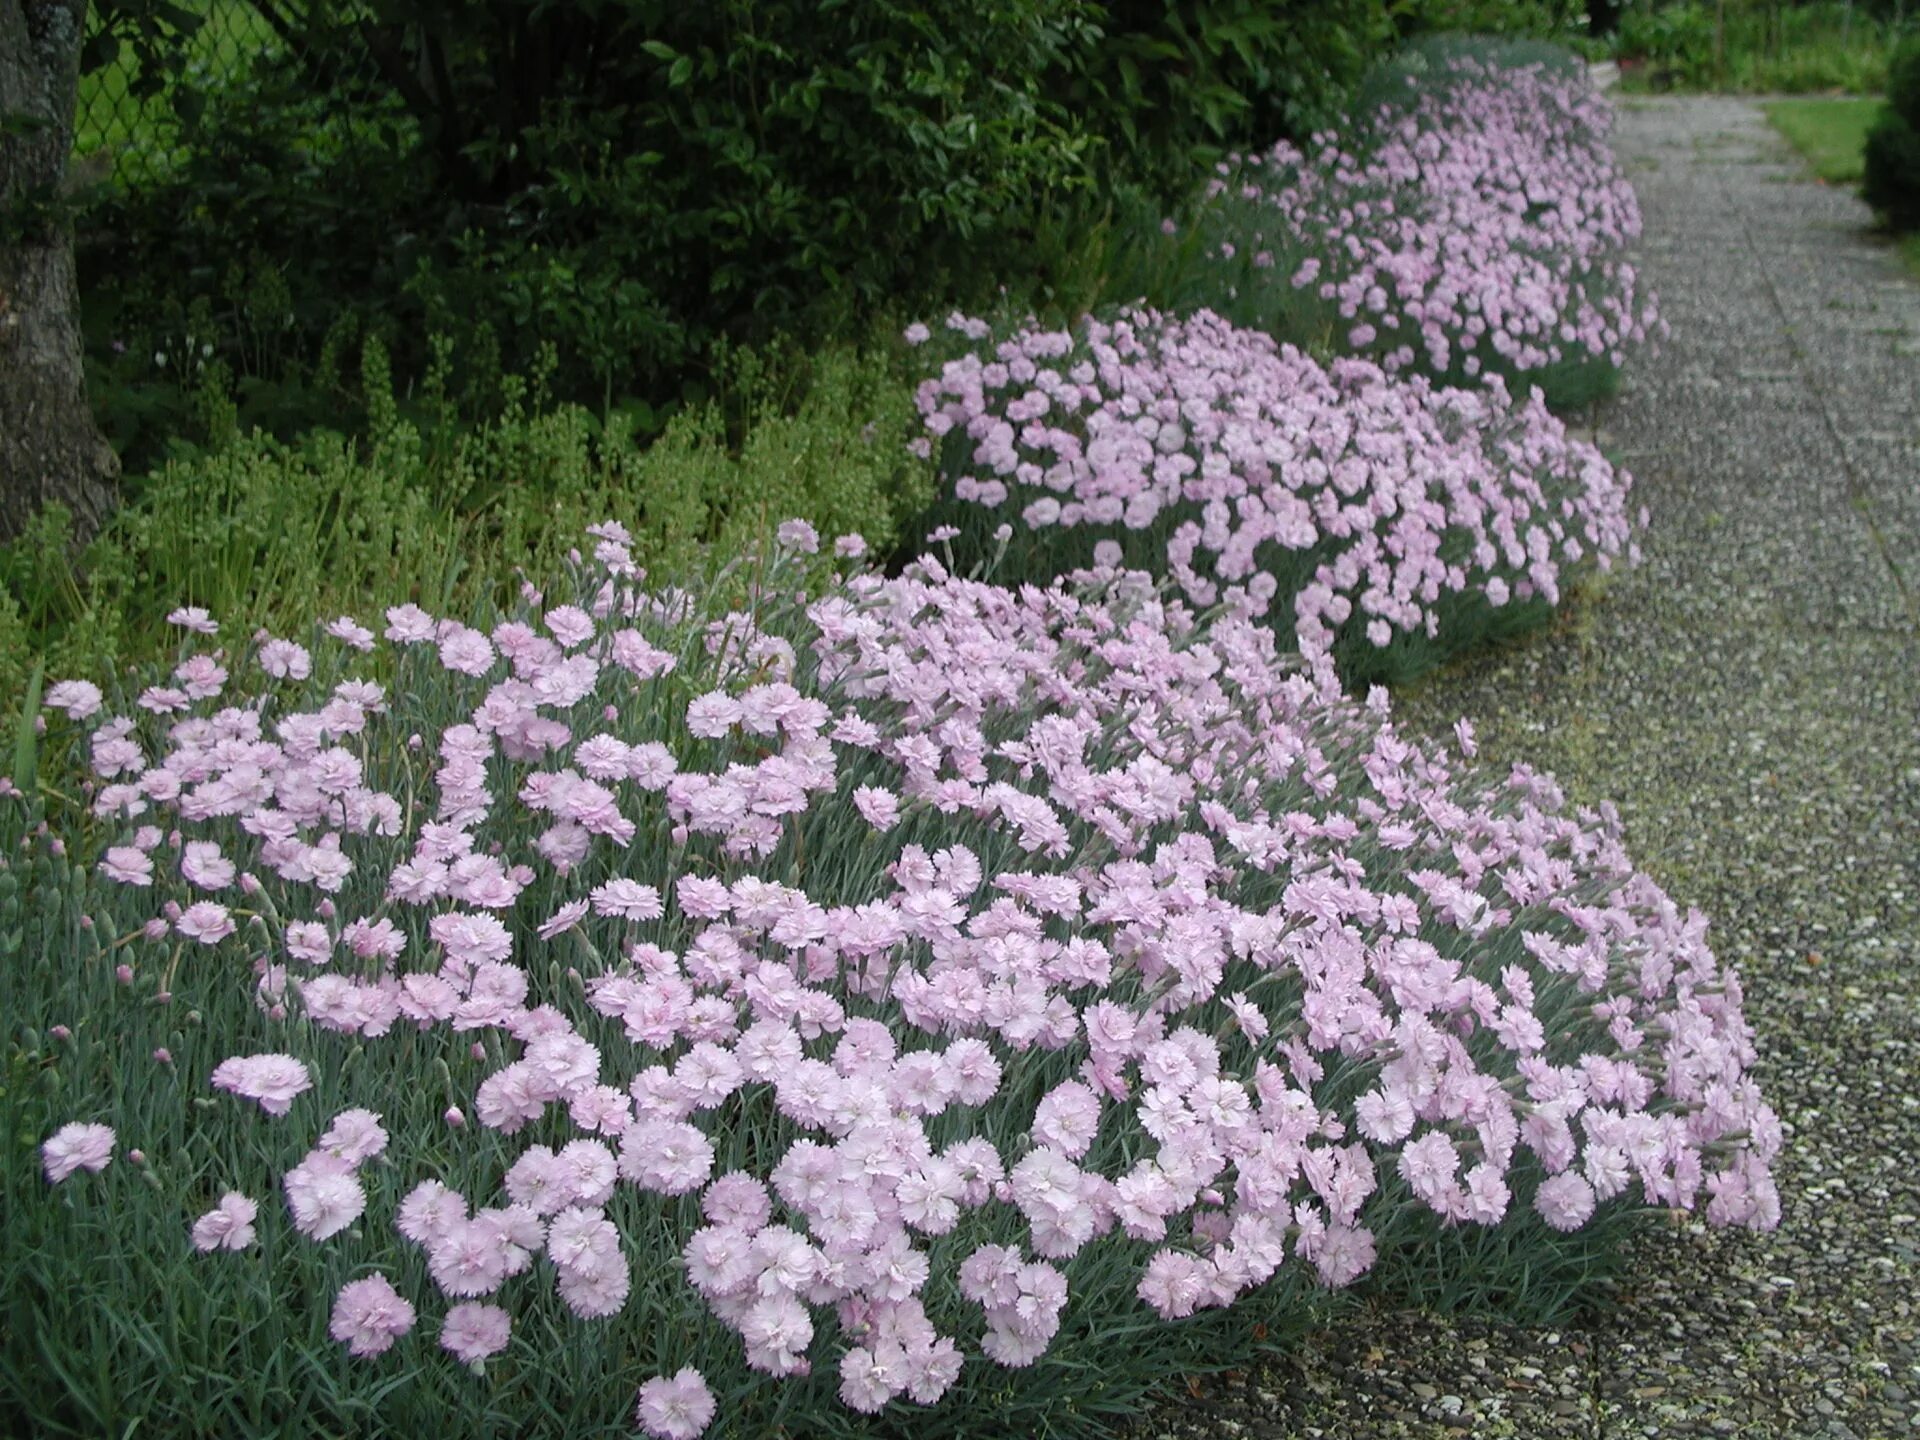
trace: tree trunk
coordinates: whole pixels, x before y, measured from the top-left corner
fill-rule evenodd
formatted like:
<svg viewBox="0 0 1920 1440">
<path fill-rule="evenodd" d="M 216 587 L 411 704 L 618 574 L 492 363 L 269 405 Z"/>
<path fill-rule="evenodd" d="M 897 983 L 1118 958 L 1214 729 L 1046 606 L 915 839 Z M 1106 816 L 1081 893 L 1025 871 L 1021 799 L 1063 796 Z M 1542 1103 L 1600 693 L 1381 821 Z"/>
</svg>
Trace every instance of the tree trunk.
<svg viewBox="0 0 1920 1440">
<path fill-rule="evenodd" d="M 86 0 L 0 0 L 0 539 L 12 537 L 35 511 L 48 502 L 62 502 L 73 514 L 77 540 L 91 535 L 112 505 L 120 463 L 93 420 L 86 394 L 70 221 L 61 208 L 73 126 Z"/>
</svg>

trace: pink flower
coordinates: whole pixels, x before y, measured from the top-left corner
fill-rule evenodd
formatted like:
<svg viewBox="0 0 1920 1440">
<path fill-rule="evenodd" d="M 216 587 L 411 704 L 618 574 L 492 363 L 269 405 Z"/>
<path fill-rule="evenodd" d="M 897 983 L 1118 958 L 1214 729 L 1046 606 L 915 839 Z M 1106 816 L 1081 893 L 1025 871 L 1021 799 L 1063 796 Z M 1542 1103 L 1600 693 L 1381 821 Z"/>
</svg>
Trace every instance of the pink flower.
<svg viewBox="0 0 1920 1440">
<path fill-rule="evenodd" d="M 318 1147 L 338 1157 L 353 1168 L 383 1152 L 388 1142 L 388 1134 L 381 1124 L 379 1115 L 366 1109 L 350 1109 L 340 1113 L 320 1139 Z"/>
<path fill-rule="evenodd" d="M 194 654 L 177 667 L 174 673 L 188 697 L 195 700 L 211 699 L 219 695 L 228 677 L 227 671 L 212 656 Z"/>
<path fill-rule="evenodd" d="M 1150 1260 L 1137 1289 L 1140 1298 L 1151 1306 L 1165 1319 L 1176 1319 L 1189 1315 L 1206 1302 L 1210 1292 L 1209 1267 L 1196 1257 L 1177 1251 L 1161 1249 Z"/>
<path fill-rule="evenodd" d="M 192 1228 L 192 1242 L 196 1250 L 204 1253 L 216 1250 L 240 1251 L 253 1244 L 256 1238 L 254 1223 L 257 1217 L 257 1203 L 238 1191 L 228 1191 L 214 1207 L 196 1220 Z"/>
<path fill-rule="evenodd" d="M 365 1211 L 366 1195 L 349 1162 L 324 1150 L 315 1150 L 282 1178 L 288 1205 L 299 1233 L 320 1243 L 351 1226 Z"/>
<path fill-rule="evenodd" d="M 475 1366 L 506 1348 L 510 1338 L 511 1320 L 507 1311 L 497 1305 L 470 1301 L 455 1305 L 448 1312 L 441 1330 L 441 1345 L 464 1363 Z"/>
<path fill-rule="evenodd" d="M 862 786 L 855 790 L 853 796 L 855 808 L 874 828 L 883 832 L 892 828 L 899 820 L 900 808 L 897 796 L 884 788 L 872 786 Z"/>
<path fill-rule="evenodd" d="M 661 898 L 657 889 L 626 878 L 617 878 L 595 888 L 592 892 L 592 906 L 597 913 L 641 922 L 659 919 L 663 913 Z"/>
<path fill-rule="evenodd" d="M 1592 1215 L 1596 1207 L 1596 1197 L 1592 1185 L 1577 1171 L 1569 1170 L 1543 1181 L 1534 1195 L 1534 1208 L 1551 1228 L 1564 1232 L 1579 1229 Z"/>
<path fill-rule="evenodd" d="M 743 711 L 738 701 L 724 692 L 714 691 L 699 696 L 689 703 L 686 714 L 686 721 L 689 731 L 697 737 L 716 739 L 725 736 L 742 717 Z"/>
<path fill-rule="evenodd" d="M 463 626 L 442 638 L 439 646 L 442 663 L 448 670 L 475 677 L 484 676 L 498 661 L 493 644 L 480 632 Z"/>
<path fill-rule="evenodd" d="M 396 1227 L 403 1236 L 420 1246 L 431 1247 L 458 1225 L 468 1220 L 468 1205 L 463 1197 L 438 1180 L 428 1180 L 416 1185 L 401 1202 L 396 1219 Z"/>
<path fill-rule="evenodd" d="M 181 864 L 182 876 L 195 887 L 206 890 L 220 890 L 232 884 L 236 874 L 236 865 L 222 856 L 220 847 L 217 843 L 205 841 L 193 841 L 186 844 Z M 225 933 L 233 933 L 230 921 Z M 183 915 L 182 920 L 183 926 L 189 917 Z"/>
<path fill-rule="evenodd" d="M 421 643 L 434 639 L 438 628 L 435 620 L 417 605 L 408 603 L 386 610 L 388 624 L 385 637 L 396 643 Z"/>
<path fill-rule="evenodd" d="M 819 534 L 809 522 L 799 519 L 791 519 L 781 523 L 776 529 L 776 539 L 778 544 L 797 553 L 810 555 L 819 552 Z"/>
<path fill-rule="evenodd" d="M 407 1333 L 416 1321 L 414 1307 L 398 1294 L 384 1275 L 376 1274 L 342 1286 L 335 1303 L 329 1326 L 330 1336 L 348 1347 L 349 1353 L 357 1357 L 377 1356 L 390 1348 L 397 1338 Z"/>
<path fill-rule="evenodd" d="M 855 1346 L 843 1354 L 840 1366 L 841 1382 L 838 1393 L 842 1401 L 850 1408 L 865 1414 L 878 1414 L 904 1385 L 906 1377 L 906 1353 L 898 1343 L 883 1342 L 873 1348 Z"/>
<path fill-rule="evenodd" d="M 100 866 L 101 872 L 108 878 L 120 884 L 142 887 L 150 885 L 153 879 L 152 858 L 133 846 L 114 846 L 106 851 Z"/>
<path fill-rule="evenodd" d="M 643 1383 L 639 1391 L 637 1410 L 638 1422 L 644 1432 L 658 1440 L 692 1440 L 705 1432 L 716 1412 L 716 1403 L 701 1372 L 687 1366 L 670 1379 L 657 1377 Z"/>
<path fill-rule="evenodd" d="M 374 648 L 375 636 L 371 630 L 355 621 L 352 617 L 343 615 L 327 623 L 325 629 L 327 634 L 353 649 L 362 652 L 369 652 Z"/>
<path fill-rule="evenodd" d="M 308 678 L 311 672 L 311 657 L 306 648 L 286 639 L 269 639 L 262 645 L 258 655 L 258 664 L 272 678 L 298 681 Z"/>
<path fill-rule="evenodd" d="M 100 1124 L 73 1122 L 62 1127 L 41 1146 L 44 1172 L 50 1183 L 61 1183 L 81 1168 L 96 1174 L 103 1171 L 111 1161 L 116 1138 L 113 1128 Z"/>
<path fill-rule="evenodd" d="M 588 900 L 575 900 L 564 905 L 538 927 L 536 933 L 542 941 L 550 941 L 576 928 L 589 911 Z"/>
<path fill-rule="evenodd" d="M 179 933 L 204 945 L 213 945 L 236 932 L 237 926 L 231 918 L 227 907 L 211 901 L 201 901 L 187 907 L 175 922 L 175 928 Z"/>
<path fill-rule="evenodd" d="M 269 1053 L 243 1057 L 232 1057 L 217 1066 L 210 1077 L 212 1086 L 256 1101 L 269 1116 L 284 1116 L 290 1110 L 293 1099 L 313 1086 L 306 1066 L 290 1055 Z"/>
<path fill-rule="evenodd" d="M 218 624 L 210 616 L 205 608 L 197 606 L 187 606 L 174 609 L 166 617 L 167 623 L 201 634 L 210 636 L 218 633 Z"/>
<path fill-rule="evenodd" d="M 595 633 L 595 624 L 591 616 L 576 606 L 562 605 L 549 610 L 544 619 L 550 631 L 563 647 L 571 649 L 585 643 Z"/>
<path fill-rule="evenodd" d="M 85 680 L 66 680 L 48 687 L 43 702 L 47 708 L 63 711 L 70 719 L 79 720 L 90 717 L 101 709 L 103 702 L 102 692 L 97 685 Z"/>
</svg>

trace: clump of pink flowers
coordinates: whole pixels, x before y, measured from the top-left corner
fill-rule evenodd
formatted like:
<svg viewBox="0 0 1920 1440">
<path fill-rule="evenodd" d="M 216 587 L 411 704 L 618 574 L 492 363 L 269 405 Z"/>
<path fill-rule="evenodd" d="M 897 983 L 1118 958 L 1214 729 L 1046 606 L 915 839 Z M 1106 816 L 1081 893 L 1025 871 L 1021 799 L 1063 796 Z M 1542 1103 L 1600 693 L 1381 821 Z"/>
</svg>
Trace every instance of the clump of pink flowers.
<svg viewBox="0 0 1920 1440">
<path fill-rule="evenodd" d="M 640 1328 L 672 1355 L 634 1397 L 636 1423 L 660 1440 L 703 1434 L 717 1409 L 704 1372 L 740 1363 L 772 1385 L 819 1373 L 854 1411 L 940 1404 L 970 1368 L 1041 1366 L 1095 1267 L 1124 1267 L 1138 1319 L 1230 1306 L 1286 1268 L 1340 1287 L 1377 1263 L 1379 1207 L 1416 1206 L 1434 1226 L 1497 1226 L 1525 1208 L 1566 1230 L 1624 1203 L 1702 1210 L 1716 1224 L 1772 1226 L 1779 1126 L 1754 1084 L 1739 981 L 1707 948 L 1704 924 L 1631 866 L 1611 811 L 1572 810 L 1545 775 L 1488 772 L 1399 733 L 1382 704 L 1357 704 L 1234 608 L 1207 624 L 1141 574 L 1110 571 L 1044 590 L 958 580 L 929 559 L 891 580 L 855 569 L 806 594 L 797 557 L 819 542 L 795 529 L 731 612 L 642 585 L 621 526 L 606 523 L 567 582 L 484 627 L 402 606 L 371 647 L 318 635 L 305 676 L 234 663 L 221 687 L 166 715 L 78 717 L 118 739 L 93 807 L 152 867 L 103 864 L 130 935 L 194 892 L 184 845 L 211 844 L 238 868 L 246 927 L 194 947 L 206 983 L 245 986 L 248 1022 L 284 1036 L 285 1052 L 243 1053 L 212 1070 L 220 1124 L 312 1128 L 312 1148 L 279 1178 L 285 1213 L 182 1195 L 182 1226 L 204 1252 L 239 1249 L 270 1224 L 343 1249 L 361 1269 L 332 1298 L 329 1335 L 372 1364 L 423 1320 L 454 1359 L 478 1367 L 509 1344 L 521 1313 Z M 673 1269 L 717 1323 L 711 1353 L 690 1353 L 627 1302 Z M 452 1097 L 475 1125 L 398 1128 L 405 1087 L 476 1075 Z M 100 1137 L 68 1127 L 47 1143 L 47 1173 L 105 1162 Z M 352 1099 L 326 1123 L 292 1107 L 310 1088 Z M 180 830 L 184 848 L 139 845 L 150 826 Z"/>
<path fill-rule="evenodd" d="M 1416 368 L 1438 377 L 1527 376 L 1570 361 L 1621 366 L 1630 347 L 1662 329 L 1655 303 L 1626 252 L 1642 228 L 1637 201 L 1607 142 L 1613 112 L 1578 67 L 1497 64 L 1465 55 L 1401 71 L 1392 92 L 1341 132 L 1326 132 L 1224 165 L 1207 190 L 1219 222 L 1234 236 L 1221 250 L 1260 257 L 1246 282 L 1292 287 L 1331 307 L 1336 341 L 1396 374 Z"/>
<path fill-rule="evenodd" d="M 1439 635 L 1444 603 L 1468 595 L 1494 608 L 1536 597 L 1557 604 L 1569 567 L 1639 560 L 1628 476 L 1549 413 L 1538 392 L 1515 402 L 1496 378 L 1471 390 L 1435 388 L 1422 378 L 1396 382 L 1371 362 L 1351 358 L 1327 364 L 1204 310 L 1184 319 L 1136 308 L 1062 332 L 1028 324 L 1002 336 L 957 315 L 947 325 L 969 345 L 920 385 L 917 397 L 930 444 L 939 444 L 955 500 L 1015 517 L 1015 546 L 1076 533 L 1085 537 L 1079 563 L 1140 564 L 1169 575 L 1192 604 L 1263 615 L 1276 600 L 1292 610 L 1290 629 L 1304 652 L 1326 652 L 1339 641 L 1383 647 L 1401 634 Z"/>
</svg>

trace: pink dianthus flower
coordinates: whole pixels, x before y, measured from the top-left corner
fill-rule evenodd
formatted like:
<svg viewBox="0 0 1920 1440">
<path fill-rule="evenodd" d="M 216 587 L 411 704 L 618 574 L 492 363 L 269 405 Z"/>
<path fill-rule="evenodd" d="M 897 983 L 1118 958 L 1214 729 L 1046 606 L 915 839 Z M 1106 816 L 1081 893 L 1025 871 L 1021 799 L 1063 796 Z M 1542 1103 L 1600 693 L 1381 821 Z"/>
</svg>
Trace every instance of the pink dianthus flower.
<svg viewBox="0 0 1920 1440">
<path fill-rule="evenodd" d="M 693 1440 L 707 1429 L 716 1412 L 716 1403 L 701 1372 L 687 1366 L 671 1378 L 656 1377 L 645 1382 L 639 1389 L 637 1419 L 643 1431 L 657 1440 Z"/>
<path fill-rule="evenodd" d="M 96 1173 L 104 1170 L 110 1162 L 116 1137 L 112 1128 L 102 1124 L 75 1122 L 63 1126 L 41 1146 L 44 1171 L 49 1182 L 59 1184 L 81 1168 Z"/>
<path fill-rule="evenodd" d="M 357 1357 L 377 1356 L 391 1347 L 395 1340 L 412 1329 L 415 1319 L 414 1307 L 398 1293 L 384 1275 L 376 1274 L 343 1286 L 338 1295 L 330 1320 L 329 1333 L 336 1340 L 347 1345 L 349 1353 Z"/>
</svg>

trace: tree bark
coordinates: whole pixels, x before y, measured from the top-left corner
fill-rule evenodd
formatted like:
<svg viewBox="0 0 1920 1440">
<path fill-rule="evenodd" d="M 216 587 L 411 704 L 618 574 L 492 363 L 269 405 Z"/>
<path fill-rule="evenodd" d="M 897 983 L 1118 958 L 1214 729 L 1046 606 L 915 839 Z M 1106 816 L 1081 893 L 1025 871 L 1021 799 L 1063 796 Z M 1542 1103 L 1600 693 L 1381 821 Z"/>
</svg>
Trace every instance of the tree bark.
<svg viewBox="0 0 1920 1440">
<path fill-rule="evenodd" d="M 113 504 L 120 463 L 94 421 L 85 387 L 70 220 L 61 207 L 68 159 L 72 148 L 78 73 L 86 0 L 0 0 L 0 539 L 11 538 L 40 506 L 57 501 L 73 512 L 76 540 L 89 538 Z"/>
</svg>

